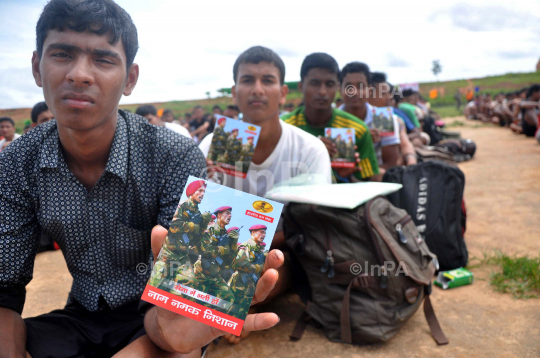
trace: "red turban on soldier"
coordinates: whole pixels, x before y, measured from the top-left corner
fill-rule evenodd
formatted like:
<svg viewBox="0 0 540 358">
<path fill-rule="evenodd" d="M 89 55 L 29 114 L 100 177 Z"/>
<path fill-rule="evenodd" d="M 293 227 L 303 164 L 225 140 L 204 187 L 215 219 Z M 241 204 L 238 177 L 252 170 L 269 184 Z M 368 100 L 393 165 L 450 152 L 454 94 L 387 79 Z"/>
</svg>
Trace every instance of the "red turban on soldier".
<svg viewBox="0 0 540 358">
<path fill-rule="evenodd" d="M 195 193 L 198 189 L 202 188 L 206 188 L 206 184 L 205 181 L 201 180 L 197 180 L 192 182 L 187 186 L 186 192 L 186 196 L 189 197 Z"/>
</svg>

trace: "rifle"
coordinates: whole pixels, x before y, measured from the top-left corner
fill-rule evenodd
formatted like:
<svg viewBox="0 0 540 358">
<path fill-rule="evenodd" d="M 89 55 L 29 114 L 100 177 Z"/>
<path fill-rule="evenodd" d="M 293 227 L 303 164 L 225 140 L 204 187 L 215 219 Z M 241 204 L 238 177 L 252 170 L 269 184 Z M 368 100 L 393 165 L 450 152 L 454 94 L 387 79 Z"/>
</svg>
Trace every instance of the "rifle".
<svg viewBox="0 0 540 358">
<path fill-rule="evenodd" d="M 218 246 L 225 246 L 230 245 L 229 238 L 229 233 L 225 233 L 222 235 L 217 237 L 218 241 Z M 219 256 L 214 259 L 217 261 L 219 265 L 222 265 L 223 261 L 223 259 Z M 231 230 L 231 232 L 234 231 L 238 233 L 243 227 L 242 225 L 240 228 L 233 230 Z"/>
</svg>

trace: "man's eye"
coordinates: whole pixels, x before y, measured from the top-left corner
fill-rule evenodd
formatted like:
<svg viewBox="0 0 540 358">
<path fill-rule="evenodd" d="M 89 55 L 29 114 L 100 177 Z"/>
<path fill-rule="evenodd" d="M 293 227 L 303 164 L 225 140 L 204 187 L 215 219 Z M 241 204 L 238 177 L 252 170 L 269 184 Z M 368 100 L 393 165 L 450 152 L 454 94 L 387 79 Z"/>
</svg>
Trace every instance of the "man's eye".
<svg viewBox="0 0 540 358">
<path fill-rule="evenodd" d="M 71 57 L 68 54 L 64 53 L 52 53 L 54 54 L 51 56 L 61 58 L 66 58 Z"/>
<path fill-rule="evenodd" d="M 99 62 L 107 64 L 115 64 L 111 61 L 106 59 L 98 59 L 97 62 Z"/>
</svg>

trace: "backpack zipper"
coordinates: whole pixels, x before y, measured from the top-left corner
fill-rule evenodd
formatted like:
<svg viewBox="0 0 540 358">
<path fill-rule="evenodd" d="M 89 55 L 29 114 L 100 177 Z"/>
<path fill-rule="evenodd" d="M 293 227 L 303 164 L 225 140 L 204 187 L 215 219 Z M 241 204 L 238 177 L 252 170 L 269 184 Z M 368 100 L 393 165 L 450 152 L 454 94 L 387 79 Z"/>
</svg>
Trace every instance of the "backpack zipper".
<svg viewBox="0 0 540 358">
<path fill-rule="evenodd" d="M 412 218 L 410 215 L 407 215 L 395 225 L 395 230 L 397 231 L 399 238 L 399 239 L 402 244 L 406 244 L 408 241 L 402 230 L 403 226 L 404 226 L 413 219 Z"/>
<path fill-rule="evenodd" d="M 335 275 L 334 266 L 334 259 L 333 257 L 331 241 L 324 225 L 323 224 L 327 254 L 327 255 L 323 264 L 319 270 L 323 273 L 327 273 L 327 277 L 332 279 Z M 314 205 L 310 206 L 312 212 L 314 212 Z"/>
</svg>

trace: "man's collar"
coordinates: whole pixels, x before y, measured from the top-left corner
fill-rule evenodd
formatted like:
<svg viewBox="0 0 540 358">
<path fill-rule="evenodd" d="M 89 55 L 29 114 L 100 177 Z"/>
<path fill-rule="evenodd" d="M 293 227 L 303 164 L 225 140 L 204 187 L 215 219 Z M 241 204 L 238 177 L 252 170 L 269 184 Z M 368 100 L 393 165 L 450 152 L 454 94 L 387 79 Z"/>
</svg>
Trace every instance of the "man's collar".
<svg viewBox="0 0 540 358">
<path fill-rule="evenodd" d="M 300 106 L 293 111 L 294 114 L 298 116 L 300 115 L 304 117 L 306 123 L 309 127 L 318 128 L 322 128 L 320 127 L 315 127 L 309 123 L 305 114 L 305 105 L 301 106 Z M 334 121 L 336 114 L 336 109 L 332 107 L 331 108 L 332 112 L 332 116 L 331 117 L 325 125 L 325 126 L 329 126 Z"/>
<path fill-rule="evenodd" d="M 127 181 L 127 177 L 129 149 L 129 142 L 127 126 L 126 122 L 122 115 L 118 114 L 117 125 L 111 149 L 105 170 L 105 171 L 120 177 L 124 183 Z"/>
</svg>

